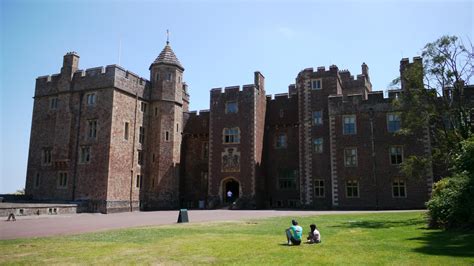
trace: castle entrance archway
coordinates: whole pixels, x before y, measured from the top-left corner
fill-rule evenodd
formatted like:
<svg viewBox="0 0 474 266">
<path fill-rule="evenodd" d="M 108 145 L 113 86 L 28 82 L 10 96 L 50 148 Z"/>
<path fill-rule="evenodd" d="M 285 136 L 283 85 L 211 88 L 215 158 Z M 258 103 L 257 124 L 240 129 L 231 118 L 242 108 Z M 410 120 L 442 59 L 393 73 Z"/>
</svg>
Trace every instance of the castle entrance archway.
<svg viewBox="0 0 474 266">
<path fill-rule="evenodd" d="M 222 196 L 223 194 L 223 202 L 231 203 L 232 202 L 239 198 L 240 194 L 240 185 L 238 181 L 232 178 L 228 178 L 230 179 L 225 180 L 222 187 L 224 191 L 223 190 Z M 232 195 L 232 197 L 228 198 L 228 192 L 231 191 Z"/>
</svg>

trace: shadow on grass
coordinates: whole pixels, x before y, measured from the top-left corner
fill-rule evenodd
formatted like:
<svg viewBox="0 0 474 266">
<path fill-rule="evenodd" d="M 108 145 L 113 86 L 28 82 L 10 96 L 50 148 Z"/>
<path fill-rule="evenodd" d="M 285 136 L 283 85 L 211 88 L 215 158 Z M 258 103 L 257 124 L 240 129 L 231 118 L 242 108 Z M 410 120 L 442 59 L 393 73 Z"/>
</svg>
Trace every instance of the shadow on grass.
<svg viewBox="0 0 474 266">
<path fill-rule="evenodd" d="M 329 227 L 346 228 L 357 228 L 374 229 L 378 229 L 395 227 L 399 227 L 419 225 L 423 225 L 426 223 L 422 220 L 418 219 L 406 219 L 408 220 L 388 221 L 351 221 L 344 223 L 336 225 Z"/>
<path fill-rule="evenodd" d="M 468 232 L 452 231 L 426 230 L 422 236 L 415 238 L 407 239 L 413 241 L 417 241 L 423 244 L 423 246 L 418 248 L 413 249 L 413 251 L 425 254 L 432 255 L 437 255 L 459 257 L 474 257 L 474 232 L 472 231 Z"/>
</svg>

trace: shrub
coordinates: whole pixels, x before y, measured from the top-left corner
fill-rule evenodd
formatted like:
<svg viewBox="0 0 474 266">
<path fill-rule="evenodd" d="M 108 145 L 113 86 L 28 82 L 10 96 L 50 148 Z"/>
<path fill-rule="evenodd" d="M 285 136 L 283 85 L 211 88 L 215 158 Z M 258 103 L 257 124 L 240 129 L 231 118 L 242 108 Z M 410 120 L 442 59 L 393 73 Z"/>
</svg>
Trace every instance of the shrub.
<svg viewBox="0 0 474 266">
<path fill-rule="evenodd" d="M 455 172 L 454 176 L 445 178 L 437 182 L 434 187 L 433 193 L 431 198 L 427 203 L 430 227 L 436 227 L 449 229 L 458 228 L 467 228 L 474 229 L 474 137 L 463 142 L 461 151 L 456 158 Z"/>
</svg>

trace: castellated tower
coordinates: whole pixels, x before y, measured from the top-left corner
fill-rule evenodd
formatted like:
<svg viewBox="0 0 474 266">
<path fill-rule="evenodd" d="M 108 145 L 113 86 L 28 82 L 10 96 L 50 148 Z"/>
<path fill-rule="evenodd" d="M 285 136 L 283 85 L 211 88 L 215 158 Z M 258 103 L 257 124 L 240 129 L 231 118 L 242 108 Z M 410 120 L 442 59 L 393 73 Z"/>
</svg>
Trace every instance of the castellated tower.
<svg viewBox="0 0 474 266">
<path fill-rule="evenodd" d="M 264 125 L 266 106 L 266 101 L 263 75 L 259 72 L 254 72 L 254 84 L 244 85 L 242 91 L 239 86 L 226 87 L 224 92 L 219 88 L 211 90 L 210 128 L 209 135 L 209 172 L 208 195 L 208 204 L 211 208 L 229 200 L 226 195 L 228 191 L 232 191 L 232 200 L 238 199 L 236 204 L 238 208 L 254 208 L 261 205 L 263 193 L 258 193 L 264 184 L 262 173 L 262 160 Z"/>
<path fill-rule="evenodd" d="M 148 128 L 146 134 L 147 138 L 146 145 L 146 179 L 146 184 L 143 189 L 145 190 L 144 197 L 146 204 L 145 209 L 158 209 L 169 208 L 178 206 L 179 193 L 179 176 L 183 122 L 183 111 L 187 111 L 188 101 L 189 97 L 186 92 L 186 86 L 183 81 L 183 76 L 184 68 L 177 58 L 168 42 L 165 47 L 150 67 L 150 79 L 151 85 Z"/>
</svg>

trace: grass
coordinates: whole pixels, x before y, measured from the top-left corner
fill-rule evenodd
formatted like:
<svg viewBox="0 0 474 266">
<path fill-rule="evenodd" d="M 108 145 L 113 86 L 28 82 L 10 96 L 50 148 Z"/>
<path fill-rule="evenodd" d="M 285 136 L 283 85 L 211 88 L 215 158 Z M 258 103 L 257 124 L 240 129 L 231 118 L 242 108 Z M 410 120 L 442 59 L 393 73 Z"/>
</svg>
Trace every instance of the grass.
<svg viewBox="0 0 474 266">
<path fill-rule="evenodd" d="M 328 215 L 297 218 L 307 234 L 310 223 L 316 223 L 321 231 L 323 243 L 315 245 L 285 246 L 284 228 L 289 226 L 291 217 L 284 217 L 234 222 L 220 222 L 201 224 L 181 224 L 165 226 L 136 228 L 70 236 L 0 241 L 0 264 L 172 264 L 240 264 L 251 265 L 270 264 L 274 265 L 315 264 L 351 264 L 366 265 L 370 264 L 415 265 L 474 265 L 474 232 L 449 232 L 425 229 L 424 212 Z"/>
</svg>

